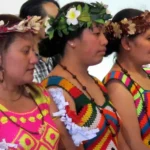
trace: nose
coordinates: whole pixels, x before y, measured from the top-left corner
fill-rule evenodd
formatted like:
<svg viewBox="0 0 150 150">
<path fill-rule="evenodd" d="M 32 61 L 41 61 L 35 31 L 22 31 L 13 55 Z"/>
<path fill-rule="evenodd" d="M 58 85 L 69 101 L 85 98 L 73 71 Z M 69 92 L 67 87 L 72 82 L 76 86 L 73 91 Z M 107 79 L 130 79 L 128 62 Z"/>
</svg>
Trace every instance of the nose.
<svg viewBox="0 0 150 150">
<path fill-rule="evenodd" d="M 36 64 L 38 63 L 38 58 L 35 52 L 33 51 L 32 50 L 30 57 L 30 63 L 35 65 Z"/>
</svg>

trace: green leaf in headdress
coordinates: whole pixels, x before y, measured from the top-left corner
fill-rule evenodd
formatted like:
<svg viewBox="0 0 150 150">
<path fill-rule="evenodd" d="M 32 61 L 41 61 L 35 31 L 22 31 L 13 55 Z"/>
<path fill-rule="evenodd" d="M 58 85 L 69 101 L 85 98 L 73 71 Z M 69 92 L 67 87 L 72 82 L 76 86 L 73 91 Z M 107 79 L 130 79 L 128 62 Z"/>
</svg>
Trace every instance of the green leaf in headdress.
<svg viewBox="0 0 150 150">
<path fill-rule="evenodd" d="M 100 12 L 100 14 L 106 14 L 106 9 L 102 9 Z"/>
<path fill-rule="evenodd" d="M 92 26 L 92 22 L 88 22 L 87 24 L 87 28 L 90 28 Z"/>
<path fill-rule="evenodd" d="M 95 22 L 100 24 L 104 24 L 106 22 L 102 19 L 97 19 L 99 20 L 95 20 Z"/>
<path fill-rule="evenodd" d="M 79 23 L 79 27 L 82 27 L 84 24 L 85 23 L 80 21 Z"/>
<path fill-rule="evenodd" d="M 66 35 L 70 34 L 69 33 L 67 29 L 68 28 L 63 29 L 62 32 Z"/>
<path fill-rule="evenodd" d="M 85 12 L 89 13 L 89 7 L 86 3 L 83 8 L 82 12 Z"/>
<path fill-rule="evenodd" d="M 78 26 L 69 26 L 68 29 L 70 31 L 76 31 L 78 28 Z"/>
<path fill-rule="evenodd" d="M 57 31 L 59 36 L 62 37 L 63 37 L 63 35 L 61 31 L 59 30 Z"/>
<path fill-rule="evenodd" d="M 79 6 L 78 4 L 77 9 L 78 10 L 81 12 L 82 12 L 82 8 L 80 4 Z"/>
<path fill-rule="evenodd" d="M 88 12 L 82 12 L 82 13 L 78 18 L 79 21 L 87 22 L 91 21 L 91 18 Z"/>
<path fill-rule="evenodd" d="M 96 7 L 92 7 L 90 11 L 92 13 L 100 13 L 100 9 Z"/>
<path fill-rule="evenodd" d="M 105 14 L 104 16 L 104 20 L 108 20 L 112 18 L 113 17 L 109 14 Z"/>
<path fill-rule="evenodd" d="M 49 34 L 49 39 L 51 40 L 53 38 L 54 34 L 54 29 L 52 30 L 50 30 L 48 34 Z"/>
</svg>

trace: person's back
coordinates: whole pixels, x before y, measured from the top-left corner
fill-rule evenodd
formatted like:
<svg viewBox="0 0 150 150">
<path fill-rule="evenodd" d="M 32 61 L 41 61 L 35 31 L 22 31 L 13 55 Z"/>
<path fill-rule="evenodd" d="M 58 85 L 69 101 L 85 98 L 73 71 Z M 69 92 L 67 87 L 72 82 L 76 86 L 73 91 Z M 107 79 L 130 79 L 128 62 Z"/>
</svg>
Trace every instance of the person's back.
<svg viewBox="0 0 150 150">
<path fill-rule="evenodd" d="M 53 16 L 51 17 L 55 17 L 57 15 L 59 7 L 59 5 L 56 1 L 52 0 L 29 0 L 25 2 L 21 7 L 19 16 L 22 18 L 26 18 L 28 16 L 32 16 L 34 15 L 41 16 L 43 20 L 43 28 L 41 28 L 41 30 L 38 35 L 35 36 L 35 48 L 37 55 L 39 59 L 39 62 L 36 64 L 34 72 L 34 77 L 33 81 L 36 82 L 40 83 L 44 78 L 46 78 L 52 69 L 53 65 L 54 65 L 51 57 L 45 58 L 41 56 L 40 57 L 39 49 L 38 45 L 43 38 L 45 38 L 45 34 L 44 27 L 47 22 L 47 18 Z M 42 52 L 42 49 L 49 48 L 47 43 L 42 47 L 40 46 Z"/>
</svg>

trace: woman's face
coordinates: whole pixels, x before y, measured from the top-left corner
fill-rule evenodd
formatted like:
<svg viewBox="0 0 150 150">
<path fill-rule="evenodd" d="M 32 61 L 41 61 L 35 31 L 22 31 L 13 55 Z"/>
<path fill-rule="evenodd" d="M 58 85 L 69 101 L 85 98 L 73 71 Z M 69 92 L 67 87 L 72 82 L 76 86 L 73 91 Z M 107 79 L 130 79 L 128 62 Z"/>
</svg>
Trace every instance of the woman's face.
<svg viewBox="0 0 150 150">
<path fill-rule="evenodd" d="M 98 27 L 95 25 L 94 24 L 92 29 L 85 28 L 81 36 L 78 41 L 79 41 L 77 45 L 77 53 L 80 60 L 84 62 L 87 66 L 89 66 L 97 64 L 101 62 L 106 51 L 106 46 L 108 42 L 103 33 L 102 25 Z"/>
<path fill-rule="evenodd" d="M 130 40 L 132 41 L 128 43 L 130 44 L 129 46 L 131 50 L 129 51 L 132 58 L 140 64 L 142 65 L 147 64 L 149 64 L 150 62 L 150 30 L 149 28 L 146 32 L 139 35 L 133 40 Z"/>
<path fill-rule="evenodd" d="M 7 50 L 2 56 L 2 66 L 4 69 L 4 82 L 5 80 L 13 82 L 18 85 L 24 84 L 32 82 L 33 78 L 33 73 L 35 65 L 38 61 L 34 51 L 34 45 L 33 36 L 30 34 L 32 33 L 27 33 L 17 36 L 14 40 L 10 45 Z"/>
</svg>

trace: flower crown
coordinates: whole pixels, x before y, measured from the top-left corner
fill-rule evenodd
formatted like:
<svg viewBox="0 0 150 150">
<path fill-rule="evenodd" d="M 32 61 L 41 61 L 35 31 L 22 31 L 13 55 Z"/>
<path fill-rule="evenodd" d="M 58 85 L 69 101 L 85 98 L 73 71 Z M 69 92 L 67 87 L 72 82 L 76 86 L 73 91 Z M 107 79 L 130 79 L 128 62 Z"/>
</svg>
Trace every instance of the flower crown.
<svg viewBox="0 0 150 150">
<path fill-rule="evenodd" d="M 105 33 L 108 39 L 121 39 L 121 37 L 125 36 L 129 36 L 139 34 L 145 32 L 149 27 L 150 29 L 150 12 L 148 11 L 146 11 L 139 16 L 134 17 L 129 19 L 125 18 L 122 20 L 118 22 L 116 22 L 108 21 L 105 25 Z"/>
<path fill-rule="evenodd" d="M 83 6 L 79 5 L 75 6 L 72 6 L 68 11 L 66 15 L 63 11 L 58 17 L 57 15 L 56 19 L 52 18 L 49 18 L 45 24 L 45 31 L 46 33 L 49 37 L 49 39 L 52 39 L 54 35 L 54 31 L 55 33 L 56 31 L 61 38 L 63 35 L 68 35 L 70 32 L 75 31 L 80 28 L 85 27 L 85 28 L 88 27 L 88 28 L 92 27 L 92 23 L 94 22 L 100 24 L 104 24 L 106 20 L 110 19 L 111 17 L 107 10 L 107 5 L 105 5 L 101 3 L 95 2 L 97 3 L 86 4 Z"/>
<path fill-rule="evenodd" d="M 13 32 L 25 32 L 30 31 L 36 34 L 37 34 L 41 27 L 41 25 L 42 21 L 40 16 L 36 16 L 30 17 L 30 16 L 26 18 L 28 19 L 25 19 L 19 22 L 19 23 L 9 27 L 8 28 L 9 22 L 5 23 L 4 22 L 3 20 L 0 20 L 0 34 L 3 34 Z"/>
</svg>

